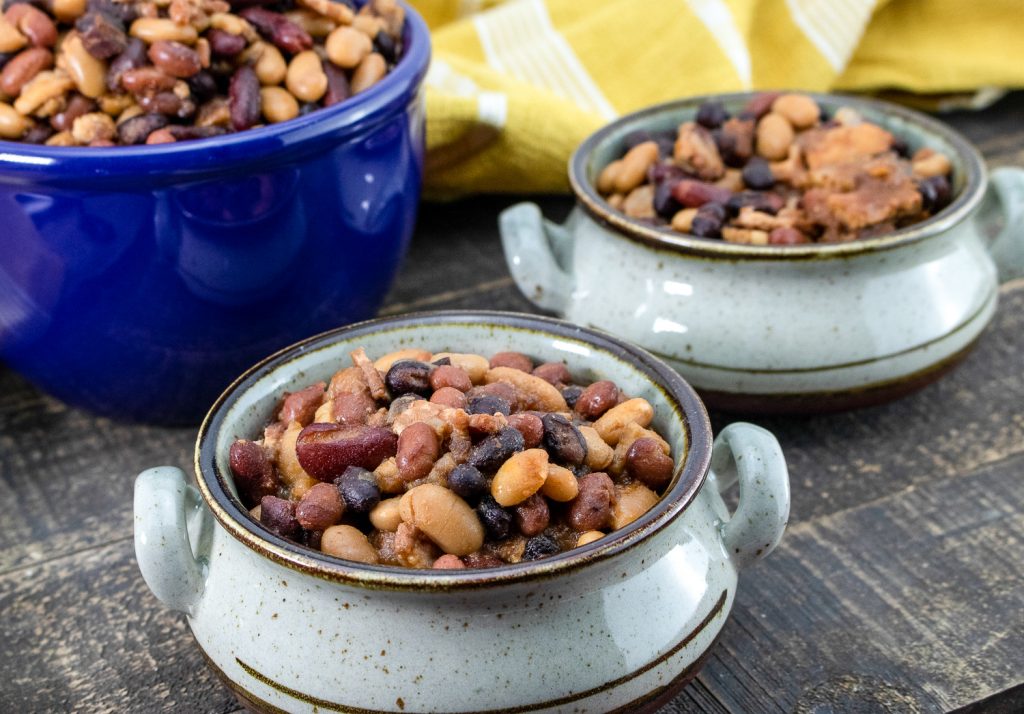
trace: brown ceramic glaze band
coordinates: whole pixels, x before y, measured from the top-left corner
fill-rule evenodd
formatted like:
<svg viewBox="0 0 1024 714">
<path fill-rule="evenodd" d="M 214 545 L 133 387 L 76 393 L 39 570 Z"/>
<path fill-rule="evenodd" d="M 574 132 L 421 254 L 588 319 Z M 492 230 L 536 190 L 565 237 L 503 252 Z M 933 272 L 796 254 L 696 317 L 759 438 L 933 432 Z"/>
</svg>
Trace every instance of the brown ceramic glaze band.
<svg viewBox="0 0 1024 714">
<path fill-rule="evenodd" d="M 663 103 L 624 116 L 598 130 L 582 142 L 569 161 L 569 180 L 579 205 L 596 221 L 626 238 L 667 251 L 708 258 L 774 260 L 810 260 L 853 257 L 865 253 L 896 248 L 943 233 L 968 217 L 982 200 L 986 182 L 984 163 L 978 151 L 960 134 L 942 123 L 915 111 L 883 101 L 836 94 L 819 94 L 800 92 L 813 98 L 822 106 L 833 110 L 841 106 L 896 117 L 939 138 L 954 148 L 964 172 L 963 187 L 949 206 L 925 220 L 881 236 L 841 243 L 782 246 L 751 246 L 679 233 L 670 229 L 643 225 L 610 208 L 597 191 L 587 173 L 593 151 L 626 125 L 633 124 L 642 129 L 643 120 L 691 108 L 695 111 L 702 102 L 709 100 L 738 103 L 750 98 L 755 93 L 735 93 L 700 96 Z"/>
<path fill-rule="evenodd" d="M 697 394 L 673 369 L 649 353 L 608 334 L 551 318 L 496 311 L 435 311 L 367 321 L 322 333 L 275 353 L 245 372 L 217 399 L 200 428 L 195 451 L 195 474 L 203 499 L 221 525 L 245 546 L 285 567 L 323 579 L 369 589 L 435 592 L 488 588 L 518 582 L 538 582 L 606 560 L 632 548 L 680 516 L 699 491 L 709 469 L 712 439 L 709 417 Z M 682 422 L 687 438 L 688 451 L 668 490 L 656 506 L 629 525 L 592 544 L 537 561 L 477 570 L 425 570 L 353 563 L 309 549 L 259 528 L 228 486 L 229 477 L 217 468 L 216 440 L 228 412 L 246 390 L 275 369 L 285 368 L 292 361 L 345 339 L 394 330 L 405 330 L 422 325 L 488 325 L 547 334 L 562 340 L 580 342 L 630 364 L 653 383 Z"/>
</svg>

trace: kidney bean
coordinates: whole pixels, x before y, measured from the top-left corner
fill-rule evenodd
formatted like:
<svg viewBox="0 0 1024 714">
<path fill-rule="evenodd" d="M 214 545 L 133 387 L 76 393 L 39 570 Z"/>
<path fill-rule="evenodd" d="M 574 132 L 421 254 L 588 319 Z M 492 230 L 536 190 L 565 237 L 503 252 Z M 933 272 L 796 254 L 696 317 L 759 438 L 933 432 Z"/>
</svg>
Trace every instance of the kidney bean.
<svg viewBox="0 0 1024 714">
<path fill-rule="evenodd" d="M 205 37 L 209 41 L 211 52 L 215 55 L 223 57 L 233 57 L 237 55 L 245 49 L 247 45 L 247 41 L 243 36 L 236 34 L 232 34 L 223 30 L 214 28 L 207 31 Z"/>
<path fill-rule="evenodd" d="M 509 415 L 508 420 L 509 426 L 516 429 L 522 434 L 524 441 L 524 447 L 528 449 L 537 447 L 541 444 L 544 438 L 544 424 L 541 418 L 534 414 L 522 412 Z"/>
<path fill-rule="evenodd" d="M 525 443 L 523 437 L 517 429 L 510 427 L 505 427 L 495 434 L 482 440 L 474 446 L 470 453 L 467 463 L 486 473 L 494 472 L 507 460 L 514 454 L 523 450 Z"/>
<path fill-rule="evenodd" d="M 582 391 L 575 404 L 575 411 L 583 417 L 591 421 L 597 419 L 609 409 L 618 403 L 620 392 L 616 384 L 608 380 L 600 380 L 589 385 Z"/>
<path fill-rule="evenodd" d="M 469 376 L 462 368 L 452 365 L 442 365 L 437 367 L 429 374 L 429 384 L 434 391 L 445 387 L 449 387 L 457 389 L 462 392 L 466 392 L 473 386 Z"/>
<path fill-rule="evenodd" d="M 525 536 L 529 537 L 538 535 L 546 529 L 550 521 L 550 511 L 546 499 L 541 495 L 536 493 L 517 505 L 514 510 L 514 521 L 519 531 Z"/>
<path fill-rule="evenodd" d="M 673 459 L 665 454 L 660 443 L 654 439 L 645 437 L 635 440 L 628 450 L 626 456 L 626 468 L 628 473 L 652 489 L 658 490 L 666 486 L 671 479 L 675 465 Z"/>
<path fill-rule="evenodd" d="M 410 393 L 426 397 L 432 393 L 432 388 L 430 382 L 431 365 L 421 361 L 404 359 L 397 361 L 386 371 L 385 384 L 393 397 Z"/>
<path fill-rule="evenodd" d="M 347 425 L 356 425 L 365 424 L 368 418 L 376 409 L 376 402 L 365 392 L 339 394 L 333 401 L 333 418 L 336 423 Z"/>
<path fill-rule="evenodd" d="M 48 49 L 40 47 L 32 47 L 21 51 L 8 62 L 0 73 L 0 92 L 12 97 L 17 97 L 24 86 L 41 72 L 53 66 L 54 60 L 53 54 Z"/>
<path fill-rule="evenodd" d="M 351 88 L 347 77 L 343 71 L 336 67 L 331 62 L 327 62 L 323 67 L 327 80 L 327 90 L 323 98 L 324 107 L 328 107 L 343 101 L 351 96 Z"/>
<path fill-rule="evenodd" d="M 467 400 L 464 393 L 452 387 L 442 387 L 433 393 L 430 398 L 430 401 L 451 408 L 464 409 L 467 405 Z"/>
<path fill-rule="evenodd" d="M 296 54 L 313 47 L 313 39 L 305 30 L 279 13 L 274 12 L 258 7 L 249 7 L 238 14 L 248 21 L 266 38 L 279 48 L 292 54 Z"/>
<path fill-rule="evenodd" d="M 271 495 L 267 495 L 260 500 L 260 523 L 273 533 L 283 538 L 294 539 L 300 535 L 300 525 L 295 515 L 296 506 L 294 502 Z"/>
<path fill-rule="evenodd" d="M 480 549 L 484 542 L 485 530 L 473 509 L 463 500 L 450 490 L 439 485 L 427 483 L 414 487 L 401 497 L 399 505 L 402 520 L 421 531 L 446 553 L 457 555 L 467 555 Z"/>
<path fill-rule="evenodd" d="M 186 78 L 196 75 L 202 68 L 201 62 L 197 52 L 186 45 L 173 41 L 160 40 L 155 42 L 149 47 L 148 56 L 155 66 L 174 77 L 181 78 Z"/>
<path fill-rule="evenodd" d="M 522 555 L 522 561 L 531 561 L 557 554 L 561 549 L 557 542 L 550 535 L 538 535 L 528 541 Z"/>
<path fill-rule="evenodd" d="M 75 27 L 87 52 L 96 59 L 104 60 L 113 58 L 124 53 L 129 47 L 129 38 L 125 31 L 124 23 L 119 19 L 103 12 L 95 11 L 90 11 L 76 20 Z"/>
<path fill-rule="evenodd" d="M 533 371 L 533 362 L 530 357 L 522 353 L 516 352 L 507 351 L 494 354 L 489 361 L 489 368 L 506 367 L 529 373 Z"/>
<path fill-rule="evenodd" d="M 755 95 L 751 98 L 743 108 L 741 116 L 747 119 L 759 120 L 770 111 L 775 100 L 779 97 L 779 93 L 775 92 L 763 92 Z"/>
<path fill-rule="evenodd" d="M 567 465 L 576 466 L 581 464 L 586 460 L 587 446 L 585 439 L 576 427 L 561 414 L 544 414 L 542 421 L 544 428 L 544 447 L 552 459 Z"/>
<path fill-rule="evenodd" d="M 380 503 L 381 495 L 373 473 L 361 467 L 351 466 L 346 469 L 342 476 L 335 480 L 335 484 L 346 505 L 347 510 L 356 514 L 368 514 Z"/>
<path fill-rule="evenodd" d="M 692 179 L 684 179 L 675 184 L 672 190 L 672 197 L 684 207 L 698 207 L 710 202 L 725 203 L 733 194 L 727 189 L 705 182 Z"/>
<path fill-rule="evenodd" d="M 729 114 L 722 103 L 719 101 L 712 100 L 702 103 L 699 107 L 696 116 L 696 122 L 707 129 L 715 129 L 721 126 L 724 122 L 730 118 Z"/>
<path fill-rule="evenodd" d="M 656 183 L 654 188 L 653 203 L 653 207 L 656 213 L 663 218 L 670 218 L 676 214 L 683 206 L 675 199 L 673 191 L 680 179 L 675 180 L 665 180 Z"/>
<path fill-rule="evenodd" d="M 286 424 L 296 421 L 305 426 L 312 422 L 314 415 L 322 400 L 326 386 L 325 382 L 318 382 L 296 392 L 290 393 L 285 393 L 277 418 Z"/>
<path fill-rule="evenodd" d="M 578 482 L 580 492 L 570 504 L 568 519 L 572 528 L 579 532 L 605 529 L 610 523 L 616 494 L 614 484 L 609 476 L 602 472 L 592 472 L 580 478 Z"/>
<path fill-rule="evenodd" d="M 350 466 L 358 466 L 374 470 L 384 459 L 396 455 L 398 439 L 392 430 L 381 427 L 357 426 L 346 426 L 334 424 L 312 424 L 303 428 L 296 441 L 296 451 L 299 463 L 308 474 L 322 481 L 334 480 Z"/>
<path fill-rule="evenodd" d="M 111 61 L 107 73 L 107 88 L 112 91 L 119 91 L 122 86 L 121 81 L 123 75 L 126 71 L 142 67 L 146 62 L 146 44 L 137 38 L 130 38 L 124 51 Z"/>
<path fill-rule="evenodd" d="M 404 429 L 398 438 L 396 458 L 400 478 L 407 482 L 422 478 L 429 474 L 435 461 L 440 457 L 440 444 L 437 434 L 431 426 L 424 422 L 416 422 Z"/>
<path fill-rule="evenodd" d="M 166 116 L 159 114 L 141 114 L 121 122 L 118 126 L 118 139 L 123 144 L 130 145 L 146 143 L 148 136 L 167 125 L 169 120 Z"/>
<path fill-rule="evenodd" d="M 27 3 L 19 3 L 8 8 L 4 15 L 7 22 L 16 27 L 29 41 L 33 46 L 52 48 L 56 43 L 58 36 L 57 27 L 51 18 L 39 9 Z"/>
<path fill-rule="evenodd" d="M 156 67 L 146 66 L 135 69 L 128 69 L 121 74 L 121 85 L 128 91 L 137 95 L 144 95 L 173 89 L 177 80 Z"/>
<path fill-rule="evenodd" d="M 248 65 L 243 65 L 236 70 L 232 76 L 229 87 L 229 106 L 232 127 L 236 130 L 242 130 L 250 128 L 259 122 L 261 111 L 260 84 L 252 67 Z"/>
<path fill-rule="evenodd" d="M 358 529 L 350 525 L 335 525 L 325 530 L 321 537 L 321 551 L 327 554 L 348 560 L 370 564 L 379 563 L 379 557 L 377 551 L 362 532 Z"/>
<path fill-rule="evenodd" d="M 64 109 L 54 114 L 50 119 L 50 125 L 57 131 L 61 131 L 70 130 L 75 119 L 91 112 L 96 111 L 97 106 L 95 101 L 76 93 L 70 96 Z"/>
<path fill-rule="evenodd" d="M 506 510 L 490 495 L 484 495 L 476 508 L 476 513 L 484 528 L 487 538 L 491 540 L 503 540 L 510 534 L 512 523 L 512 515 Z"/>
<path fill-rule="evenodd" d="M 229 450 L 229 465 L 242 501 L 248 509 L 259 503 L 263 497 L 276 493 L 279 483 L 269 456 L 261 446 L 251 441 L 239 440 L 233 443 Z"/>
<path fill-rule="evenodd" d="M 345 504 L 338 490 L 334 485 L 326 483 L 318 483 L 308 490 L 299 502 L 295 511 L 296 519 L 303 528 L 312 531 L 322 531 L 329 527 L 338 523 L 345 511 Z"/>
<path fill-rule="evenodd" d="M 546 381 L 555 386 L 562 384 L 569 384 L 572 380 L 572 376 L 565 364 L 561 362 L 548 362 L 540 365 L 532 370 L 532 374 Z"/>
</svg>

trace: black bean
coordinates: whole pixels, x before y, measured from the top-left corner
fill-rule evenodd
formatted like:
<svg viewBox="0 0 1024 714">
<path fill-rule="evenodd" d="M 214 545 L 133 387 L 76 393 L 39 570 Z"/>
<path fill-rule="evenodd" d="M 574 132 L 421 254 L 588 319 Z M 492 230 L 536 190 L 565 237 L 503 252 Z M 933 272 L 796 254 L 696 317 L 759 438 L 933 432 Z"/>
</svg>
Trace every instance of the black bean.
<svg viewBox="0 0 1024 714">
<path fill-rule="evenodd" d="M 720 233 L 726 217 L 726 209 L 722 204 L 710 202 L 705 204 L 700 207 L 692 222 L 690 233 L 698 237 L 713 238 L 720 237 Z"/>
<path fill-rule="evenodd" d="M 658 145 L 659 155 L 664 157 L 673 155 L 676 136 L 676 130 L 657 131 L 637 130 L 626 135 L 623 140 L 624 144 L 624 152 L 642 143 L 653 141 Z"/>
<path fill-rule="evenodd" d="M 296 504 L 289 500 L 269 495 L 263 497 L 260 504 L 261 508 L 260 522 L 270 531 L 284 538 L 294 539 L 298 537 L 301 529 L 295 514 Z"/>
<path fill-rule="evenodd" d="M 300 541 L 302 544 L 315 550 L 320 550 L 321 542 L 323 531 L 316 530 L 312 531 L 303 529 L 301 534 Z"/>
<path fill-rule="evenodd" d="M 451 366 L 451 359 L 448 357 L 442 357 L 430 363 L 435 366 Z"/>
<path fill-rule="evenodd" d="M 673 189 L 678 181 L 663 181 L 655 184 L 653 202 L 653 206 L 657 214 L 666 219 L 671 219 L 678 211 L 682 209 L 682 205 L 673 197 Z"/>
<path fill-rule="evenodd" d="M 507 416 L 511 414 L 511 406 L 507 399 L 491 394 L 478 394 L 467 399 L 466 412 L 470 414 L 490 414 L 501 413 Z"/>
<path fill-rule="evenodd" d="M 433 392 L 429 379 L 432 368 L 429 364 L 415 360 L 399 360 L 392 365 L 385 376 L 385 383 L 392 397 L 412 393 L 427 397 Z"/>
<path fill-rule="evenodd" d="M 770 189 L 774 186 L 775 180 L 771 170 L 770 164 L 763 157 L 752 157 L 743 168 L 742 173 L 742 177 L 745 184 L 748 188 L 756 190 L 766 190 Z"/>
<path fill-rule="evenodd" d="M 91 11 L 77 19 L 75 27 L 79 35 L 83 46 L 89 54 L 98 59 L 109 59 L 123 53 L 128 45 L 128 37 L 125 31 L 124 22 L 114 15 L 99 11 Z"/>
<path fill-rule="evenodd" d="M 2 69 L 7 63 L 11 59 L 18 53 L 16 52 L 10 52 L 6 53 L 0 52 L 0 69 Z"/>
<path fill-rule="evenodd" d="M 708 101 L 701 104 L 696 115 L 696 122 L 708 129 L 715 129 L 721 126 L 730 116 L 721 102 L 717 101 Z"/>
<path fill-rule="evenodd" d="M 561 550 L 558 544 L 550 535 L 541 534 L 530 539 L 527 543 L 522 556 L 522 561 L 531 561 L 557 554 Z"/>
<path fill-rule="evenodd" d="M 116 0 L 88 0 L 87 7 L 89 11 L 98 11 L 118 20 L 126 26 L 135 20 L 138 16 L 137 4 L 133 2 L 120 2 Z"/>
<path fill-rule="evenodd" d="M 139 106 L 147 112 L 167 115 L 183 119 L 191 116 L 196 111 L 195 103 L 188 99 L 183 99 L 172 91 L 162 91 L 154 94 L 148 94 L 138 97 Z M 260 95 L 257 93 L 257 100 Z"/>
<path fill-rule="evenodd" d="M 374 50 L 383 56 L 386 62 L 390 65 L 395 63 L 398 57 L 396 43 L 393 37 L 383 30 L 379 30 L 373 41 Z"/>
<path fill-rule="evenodd" d="M 948 205 L 951 199 L 951 188 L 948 180 L 946 176 L 941 175 L 939 176 L 931 177 L 918 182 L 918 189 L 922 196 L 922 207 L 927 211 L 931 213 L 935 213 Z"/>
<path fill-rule="evenodd" d="M 207 70 L 202 70 L 186 80 L 193 98 L 198 102 L 202 103 L 216 96 L 218 89 L 216 80 L 212 74 Z"/>
<path fill-rule="evenodd" d="M 903 158 L 910 158 L 910 150 L 909 145 L 903 137 L 894 136 L 891 146 L 891 150 L 893 151 Z M 825 121 L 823 117 L 821 121 Z"/>
<path fill-rule="evenodd" d="M 150 133 L 166 126 L 169 121 L 167 117 L 161 114 L 142 114 L 131 118 L 120 123 L 117 129 L 119 142 L 127 145 L 144 144 Z"/>
<path fill-rule="evenodd" d="M 517 429 L 510 427 L 505 427 L 495 434 L 484 439 L 474 446 L 469 455 L 468 463 L 486 473 L 491 473 L 495 471 L 510 457 L 515 453 L 524 450 L 525 442 L 522 435 Z"/>
<path fill-rule="evenodd" d="M 577 401 L 584 390 L 583 387 L 576 385 L 568 385 L 561 390 L 561 394 L 566 401 L 570 409 L 574 408 Z"/>
<path fill-rule="evenodd" d="M 512 515 L 498 504 L 492 496 L 486 494 L 477 506 L 476 511 L 484 528 L 488 539 L 493 540 L 502 540 L 508 536 L 512 526 Z"/>
<path fill-rule="evenodd" d="M 139 68 L 147 64 L 147 48 L 144 42 L 137 38 L 131 38 L 123 51 L 109 65 L 107 76 L 107 88 L 114 92 L 121 91 L 121 77 L 126 71 Z"/>
<path fill-rule="evenodd" d="M 587 455 L 587 449 L 586 440 L 576 427 L 566 418 L 559 414 L 550 413 L 543 416 L 544 434 L 543 441 L 544 447 L 553 460 L 563 464 L 576 465 L 583 463 Z"/>
<path fill-rule="evenodd" d="M 771 193 L 755 191 L 742 191 L 731 196 L 726 204 L 726 209 L 733 215 L 737 215 L 742 207 L 751 207 L 755 210 L 775 215 L 784 205 L 782 197 L 775 193 Z"/>
<path fill-rule="evenodd" d="M 37 123 L 28 129 L 25 134 L 21 137 L 20 141 L 32 144 L 42 144 L 55 133 L 54 129 L 49 125 L 42 123 Z"/>
<path fill-rule="evenodd" d="M 488 485 L 487 480 L 479 469 L 469 464 L 459 464 L 449 473 L 447 482 L 449 490 L 470 503 L 474 503 L 488 492 Z"/>
<path fill-rule="evenodd" d="M 260 83 L 253 68 L 249 65 L 243 65 L 234 72 L 229 87 L 229 108 L 232 127 L 236 130 L 242 130 L 249 129 L 260 121 L 261 111 Z"/>
<path fill-rule="evenodd" d="M 344 501 L 348 512 L 359 514 L 367 514 L 378 505 L 381 499 L 381 493 L 376 483 L 374 474 L 366 469 L 351 465 L 335 482 Z"/>
</svg>

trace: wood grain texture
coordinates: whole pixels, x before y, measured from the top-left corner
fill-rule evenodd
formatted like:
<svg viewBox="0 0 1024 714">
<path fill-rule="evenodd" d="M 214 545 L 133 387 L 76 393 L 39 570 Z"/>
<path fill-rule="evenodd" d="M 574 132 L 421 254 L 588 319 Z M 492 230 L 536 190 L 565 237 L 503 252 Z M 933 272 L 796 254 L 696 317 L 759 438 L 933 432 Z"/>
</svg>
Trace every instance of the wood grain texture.
<svg viewBox="0 0 1024 714">
<path fill-rule="evenodd" d="M 734 612 L 705 670 L 665 712 L 936 712 L 961 708 L 965 714 L 1024 711 L 1024 359 L 1024 280 L 1005 287 L 995 321 L 964 365 L 936 385 L 890 405 L 827 417 L 756 419 L 779 436 L 790 465 L 794 501 L 792 525 L 779 550 L 743 576 Z M 194 431 L 118 424 L 65 407 L 0 366 L 0 634 L 0 711 L 237 712 L 239 706 L 204 665 L 182 617 L 160 606 L 139 576 L 131 540 L 131 487 L 135 473 L 155 464 L 190 465 Z M 492 197 L 424 207 L 411 251 L 382 313 L 441 308 L 483 308 L 535 311 L 510 281 L 497 235 L 496 213 L 521 198 Z M 991 165 L 1024 165 L 1024 93 L 1013 94 L 988 111 L 943 117 L 977 143 Z M 567 198 L 540 198 L 544 215 L 560 221 L 572 206 Z M 737 415 L 715 414 L 719 428 Z"/>
</svg>

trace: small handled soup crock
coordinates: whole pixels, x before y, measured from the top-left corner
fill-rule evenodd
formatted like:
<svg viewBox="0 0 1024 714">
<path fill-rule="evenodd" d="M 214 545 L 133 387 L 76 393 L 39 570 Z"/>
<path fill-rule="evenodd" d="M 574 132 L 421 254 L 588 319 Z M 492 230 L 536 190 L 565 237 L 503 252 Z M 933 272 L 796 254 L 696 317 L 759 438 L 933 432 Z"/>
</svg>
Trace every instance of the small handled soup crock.
<svg viewBox="0 0 1024 714">
<path fill-rule="evenodd" d="M 697 237 L 639 223 L 610 208 L 593 186 L 600 169 L 623 153 L 624 138 L 636 130 L 665 131 L 693 118 L 700 103 L 717 98 L 734 114 L 751 98 L 750 93 L 691 98 L 655 106 L 618 119 L 585 139 L 570 161 L 569 176 L 578 204 L 564 226 L 546 222 L 535 204 L 523 202 L 504 211 L 499 222 L 509 268 L 520 289 L 534 304 L 580 324 L 602 328 L 644 347 L 677 369 L 712 407 L 769 412 L 812 412 L 854 407 L 893 399 L 935 380 L 966 356 L 995 312 L 999 282 L 1024 275 L 1024 170 L 999 168 L 989 178 L 977 150 L 948 126 L 911 110 L 879 101 L 833 95 L 812 95 L 829 115 L 845 105 L 906 140 L 912 151 L 927 146 L 951 157 L 955 198 L 950 205 L 926 221 L 877 237 L 847 243 L 788 246 L 750 246 Z"/>
<path fill-rule="evenodd" d="M 738 572 L 768 554 L 779 543 L 789 515 L 788 471 L 777 441 L 769 432 L 750 424 L 732 423 L 713 442 L 706 410 L 692 389 L 672 369 L 646 352 L 610 336 L 548 318 L 494 312 L 436 312 L 366 322 L 320 335 L 276 354 L 247 372 L 219 398 L 200 429 L 196 449 L 196 489 L 176 467 L 153 468 L 139 475 L 135 489 L 135 539 L 138 562 L 147 584 L 165 605 L 184 612 L 207 661 L 246 705 L 258 711 L 515 712 L 635 711 L 656 708 L 693 677 L 722 628 L 735 597 Z M 414 570 L 345 561 L 276 537 L 253 520 L 237 497 L 227 462 L 232 440 L 259 434 L 282 393 L 331 376 L 359 345 L 378 355 L 403 347 L 490 353 L 513 349 L 546 361 L 564 360 L 579 380 L 612 379 L 627 393 L 647 399 L 655 408 L 655 428 L 669 440 L 678 467 L 660 502 L 637 520 L 593 543 L 543 560 L 478 570 Z M 730 511 L 721 493 L 738 483 L 738 505 Z"/>
</svg>

